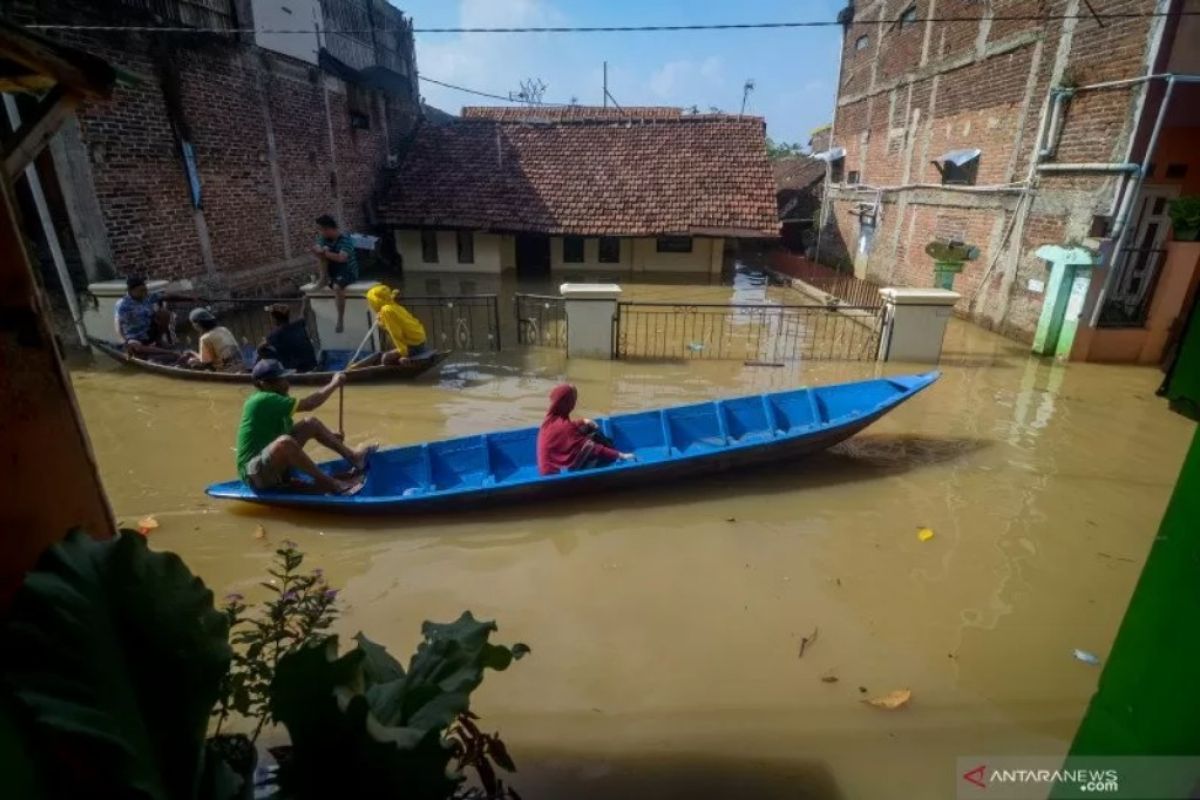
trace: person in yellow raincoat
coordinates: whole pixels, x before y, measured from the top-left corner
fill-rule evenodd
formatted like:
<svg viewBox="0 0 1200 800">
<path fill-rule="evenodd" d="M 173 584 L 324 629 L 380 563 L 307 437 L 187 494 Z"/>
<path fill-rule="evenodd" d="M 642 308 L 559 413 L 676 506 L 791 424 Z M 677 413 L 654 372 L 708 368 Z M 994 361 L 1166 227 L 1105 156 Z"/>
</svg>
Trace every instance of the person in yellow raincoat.
<svg viewBox="0 0 1200 800">
<path fill-rule="evenodd" d="M 398 302 L 400 293 L 385 285 L 377 285 L 370 289 L 366 296 L 369 306 L 376 316 L 379 327 L 386 331 L 392 342 L 393 349 L 373 355 L 356 363 L 354 367 L 369 366 L 380 363 L 391 365 L 399 363 L 403 360 L 424 357 L 430 353 L 423 324 Z"/>
</svg>

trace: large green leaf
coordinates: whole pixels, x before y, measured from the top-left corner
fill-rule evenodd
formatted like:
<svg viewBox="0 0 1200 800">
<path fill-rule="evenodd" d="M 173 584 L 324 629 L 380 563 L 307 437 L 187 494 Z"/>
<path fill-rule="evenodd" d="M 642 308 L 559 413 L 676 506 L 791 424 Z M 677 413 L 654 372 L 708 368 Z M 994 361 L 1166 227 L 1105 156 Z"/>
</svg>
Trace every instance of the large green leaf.
<svg viewBox="0 0 1200 800">
<path fill-rule="evenodd" d="M 488 643 L 489 635 L 498 629 L 495 623 L 478 621 L 467 610 L 455 622 L 448 624 L 425 622 L 422 627 L 424 639 L 411 660 L 406 675 L 391 681 L 368 685 L 367 698 L 376 717 L 386 725 L 409 727 L 424 731 L 446 729 L 459 714 L 468 710 L 470 693 L 482 683 L 485 667 L 501 671 L 530 651 L 526 645 L 518 644 L 509 648 Z"/>
<path fill-rule="evenodd" d="M 433 800 L 448 797 L 458 783 L 446 773 L 452 752 L 442 744 L 440 731 L 425 732 L 383 725 L 372 715 L 361 690 L 368 653 L 360 647 L 338 658 L 336 637 L 330 637 L 325 643 L 301 648 L 280 660 L 271 689 L 272 714 L 287 727 L 292 746 L 291 754 L 280 764 L 279 785 L 284 798 L 369 797 L 401 797 Z"/>
<path fill-rule="evenodd" d="M 52 753 L 70 769 L 54 770 L 55 795 L 86 797 L 143 797 L 167 800 L 196 797 L 204 770 L 204 740 L 209 714 L 231 657 L 225 616 L 213 608 L 212 594 L 175 554 L 150 552 L 142 537 L 129 531 L 102 543 L 75 531 L 45 553 L 16 596 L 4 634 L 7 652 L 2 679 L 32 720 L 40 751 Z"/>
</svg>

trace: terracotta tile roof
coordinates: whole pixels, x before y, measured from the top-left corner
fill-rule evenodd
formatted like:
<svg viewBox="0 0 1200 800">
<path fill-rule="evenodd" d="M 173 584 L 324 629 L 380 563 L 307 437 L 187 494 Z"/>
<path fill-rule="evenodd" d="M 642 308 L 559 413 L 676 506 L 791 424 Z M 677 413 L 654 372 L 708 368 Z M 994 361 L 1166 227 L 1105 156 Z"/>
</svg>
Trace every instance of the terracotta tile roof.
<svg viewBox="0 0 1200 800">
<path fill-rule="evenodd" d="M 822 180 L 825 174 L 825 162 L 805 156 L 797 156 L 777 159 L 771 162 L 772 170 L 778 190 L 793 190 L 806 188 L 814 182 Z"/>
<path fill-rule="evenodd" d="M 678 107 L 660 106 L 611 107 L 583 106 L 552 106 L 532 107 L 524 106 L 506 107 L 484 106 L 463 106 L 461 116 L 468 119 L 488 119 L 502 121 L 549 121 L 611 119 L 632 119 L 636 120 L 677 118 L 683 115 L 683 109 Z"/>
<path fill-rule="evenodd" d="M 379 221 L 396 226 L 458 227 L 502 231 L 526 231 L 560 234 L 639 236 L 670 234 L 759 237 L 779 235 L 774 181 L 766 154 L 764 124 L 760 118 L 719 115 L 685 115 L 646 122 L 590 120 L 538 124 L 466 118 L 447 125 L 422 125 L 379 199 Z"/>
</svg>

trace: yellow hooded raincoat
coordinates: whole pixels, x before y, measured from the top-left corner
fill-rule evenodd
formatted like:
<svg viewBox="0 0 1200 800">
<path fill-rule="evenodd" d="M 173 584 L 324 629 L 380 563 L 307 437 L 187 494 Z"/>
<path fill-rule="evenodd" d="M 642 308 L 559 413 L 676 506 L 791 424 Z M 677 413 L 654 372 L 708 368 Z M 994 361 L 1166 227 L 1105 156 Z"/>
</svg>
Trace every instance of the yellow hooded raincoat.
<svg viewBox="0 0 1200 800">
<path fill-rule="evenodd" d="M 392 288 L 384 285 L 377 285 L 367 292 L 367 301 L 379 320 L 379 325 L 388 333 L 396 350 L 403 356 L 407 355 L 410 347 L 426 343 L 426 333 L 422 324 L 409 311 L 394 300 Z"/>
</svg>

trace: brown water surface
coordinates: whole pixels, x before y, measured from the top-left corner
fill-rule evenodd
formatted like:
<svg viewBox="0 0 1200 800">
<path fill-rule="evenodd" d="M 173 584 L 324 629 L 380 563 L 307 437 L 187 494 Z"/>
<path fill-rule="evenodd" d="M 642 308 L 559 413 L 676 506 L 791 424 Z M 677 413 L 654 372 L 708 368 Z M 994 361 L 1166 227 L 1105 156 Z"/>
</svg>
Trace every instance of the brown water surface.
<svg viewBox="0 0 1200 800">
<path fill-rule="evenodd" d="M 451 620 L 465 609 L 500 622 L 499 642 L 529 642 L 533 654 L 504 674 L 489 674 L 473 705 L 489 728 L 501 730 L 522 770 L 512 780 L 524 797 L 953 797 L 957 755 L 1064 753 L 1100 672 L 1072 658 L 1073 647 L 1106 655 L 1181 463 L 1189 426 L 1152 395 L 1160 374 L 1150 369 L 1058 364 L 1028 358 L 1019 345 L 953 322 L 942 381 L 851 441 L 801 463 L 547 505 L 434 516 L 365 519 L 293 514 L 207 500 L 202 487 L 233 475 L 233 435 L 246 389 L 171 381 L 96 362 L 71 373 L 108 491 L 121 520 L 157 515 L 153 546 L 178 551 L 217 593 L 255 593 L 274 542 L 293 538 L 345 593 L 340 634 L 364 630 L 403 657 L 413 650 L 422 619 Z M 579 385 L 582 413 L 595 415 L 923 369 L 913 365 L 815 362 L 768 369 L 731 362 L 643 363 L 568 361 L 555 351 L 458 358 L 415 385 L 351 387 L 346 394 L 346 428 L 351 441 L 412 442 L 537 423 L 552 385 L 565 378 Z M 891 713 L 870 708 L 861 699 L 900 688 L 914 692 L 909 708 Z M 743 288 L 689 287 L 689 301 L 727 301 Z M 632 295 L 674 298 L 677 287 L 649 286 Z M 336 398 L 318 414 L 336 425 Z M 816 641 L 799 657 L 800 640 L 816 632 Z M 925 525 L 936 535 L 924 543 L 915 534 Z M 269 532 L 265 543 L 252 535 L 259 523 Z"/>
</svg>

